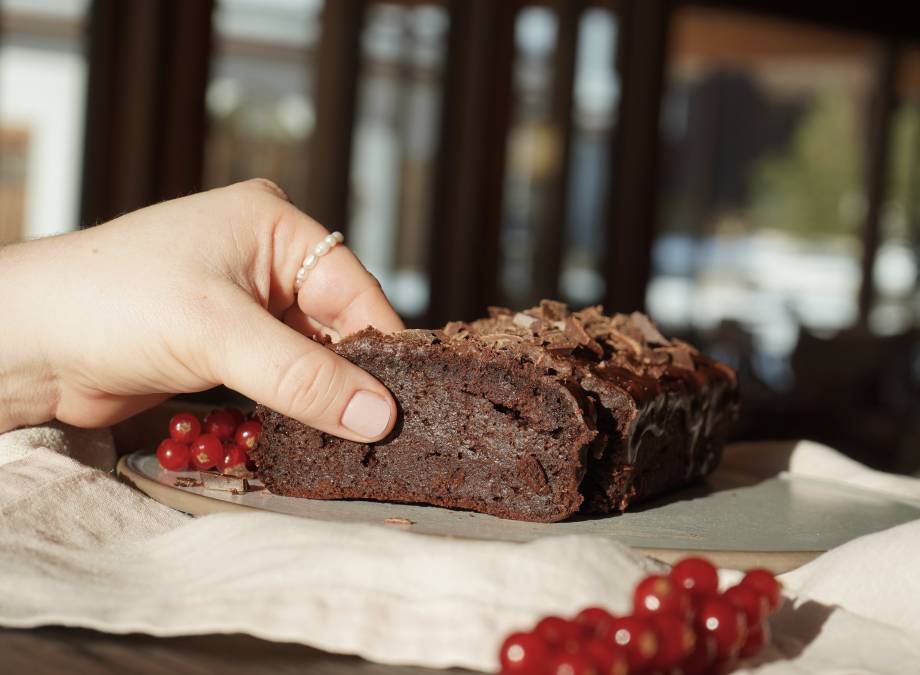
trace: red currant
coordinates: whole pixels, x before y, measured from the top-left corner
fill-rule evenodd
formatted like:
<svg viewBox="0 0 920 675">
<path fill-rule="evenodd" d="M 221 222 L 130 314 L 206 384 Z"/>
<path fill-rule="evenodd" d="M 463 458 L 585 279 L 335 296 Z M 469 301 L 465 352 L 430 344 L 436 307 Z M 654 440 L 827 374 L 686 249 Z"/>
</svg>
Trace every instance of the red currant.
<svg viewBox="0 0 920 675">
<path fill-rule="evenodd" d="M 253 450 L 257 444 L 261 433 L 262 427 L 261 423 L 257 420 L 250 420 L 244 422 L 237 427 L 234 435 L 234 439 L 237 444 L 248 451 Z"/>
<path fill-rule="evenodd" d="M 698 633 L 709 633 L 715 638 L 717 650 L 717 660 L 727 660 L 736 658 L 739 650 L 746 637 L 747 626 L 743 612 L 737 608 L 729 601 L 722 597 L 714 596 L 704 600 L 699 604 L 695 620 Z"/>
<path fill-rule="evenodd" d="M 770 613 L 774 613 L 779 607 L 781 603 L 781 595 L 782 585 L 769 570 L 759 568 L 748 570 L 739 585 L 748 587 L 764 595 L 767 599 L 769 605 Z"/>
<path fill-rule="evenodd" d="M 599 675 L 628 675 L 629 670 L 628 661 L 625 653 L 614 644 L 596 639 L 591 639 L 582 644 L 581 652 L 594 663 Z"/>
<path fill-rule="evenodd" d="M 199 436 L 192 445 L 191 450 L 191 462 L 194 467 L 200 470 L 206 470 L 214 467 L 223 460 L 224 455 L 223 446 L 219 438 L 212 434 L 207 433 Z"/>
<path fill-rule="evenodd" d="M 748 626 L 757 626 L 769 613 L 769 602 L 766 597 L 750 587 L 739 585 L 728 589 L 721 595 L 726 599 L 743 612 Z"/>
<path fill-rule="evenodd" d="M 211 434 L 222 440 L 229 440 L 233 437 L 236 426 L 233 415 L 225 410 L 214 410 L 204 418 L 204 429 L 206 433 Z"/>
<path fill-rule="evenodd" d="M 499 656 L 503 673 L 533 673 L 545 665 L 550 656 L 551 652 L 546 643 L 538 636 L 532 633 L 516 632 L 509 634 L 502 644 Z"/>
<path fill-rule="evenodd" d="M 680 561 L 673 566 L 669 576 L 693 596 L 715 595 L 718 591 L 718 576 L 716 568 L 705 559 L 697 557 L 689 557 Z"/>
<path fill-rule="evenodd" d="M 646 616 L 662 612 L 675 614 L 682 618 L 688 616 L 692 608 L 690 597 L 687 591 L 674 580 L 669 577 L 658 575 L 652 575 L 639 582 L 634 592 L 634 614 L 642 616 Z"/>
<path fill-rule="evenodd" d="M 230 415 L 233 419 L 234 425 L 237 427 L 245 421 L 245 416 L 243 412 L 237 408 L 233 407 L 228 407 L 223 410 Z"/>
<path fill-rule="evenodd" d="M 650 617 L 658 637 L 658 652 L 652 663 L 652 670 L 666 671 L 677 666 L 693 652 L 696 642 L 696 637 L 691 625 L 683 618 L 672 614 L 660 613 Z"/>
<path fill-rule="evenodd" d="M 195 415 L 187 412 L 183 412 L 177 414 L 170 419 L 169 424 L 169 434 L 171 438 L 182 443 L 189 444 L 197 438 L 201 431 L 201 423 Z"/>
<path fill-rule="evenodd" d="M 245 450 L 234 444 L 228 444 L 224 446 L 224 453 L 222 459 L 217 465 L 217 469 L 222 472 L 232 467 L 240 467 L 245 468 L 248 461 L 248 456 Z"/>
<path fill-rule="evenodd" d="M 583 625 L 555 616 L 547 616 L 540 620 L 533 629 L 533 633 L 542 638 L 551 648 L 573 652 L 578 651 L 578 644 L 585 636 L 585 631 Z"/>
<path fill-rule="evenodd" d="M 574 621 L 585 627 L 587 633 L 593 636 L 601 636 L 607 634 L 615 618 L 607 610 L 597 607 L 590 607 L 582 610 L 575 616 Z"/>
<path fill-rule="evenodd" d="M 696 645 L 690 655 L 686 657 L 680 666 L 680 671 L 682 675 L 706 675 L 715 662 L 716 658 L 717 648 L 715 639 L 711 634 L 705 633 L 700 633 L 696 635 Z"/>
<path fill-rule="evenodd" d="M 749 658 L 757 655 L 770 640 L 770 626 L 768 622 L 764 621 L 749 628 L 746 639 L 740 650 L 739 655 L 742 658 Z"/>
<path fill-rule="evenodd" d="M 170 438 L 162 441 L 159 445 L 156 452 L 156 456 L 161 467 L 170 471 L 180 471 L 187 468 L 189 461 L 190 453 L 189 446 L 174 439 Z"/>
<path fill-rule="evenodd" d="M 608 635 L 615 645 L 619 645 L 625 652 L 631 671 L 640 671 L 646 668 L 657 655 L 658 647 L 658 640 L 657 635 L 649 620 L 643 617 L 633 616 L 616 618 L 612 624 Z"/>
<path fill-rule="evenodd" d="M 561 652 L 556 654 L 551 658 L 545 671 L 550 675 L 598 675 L 598 672 L 592 660 L 585 655 L 576 653 Z"/>
</svg>

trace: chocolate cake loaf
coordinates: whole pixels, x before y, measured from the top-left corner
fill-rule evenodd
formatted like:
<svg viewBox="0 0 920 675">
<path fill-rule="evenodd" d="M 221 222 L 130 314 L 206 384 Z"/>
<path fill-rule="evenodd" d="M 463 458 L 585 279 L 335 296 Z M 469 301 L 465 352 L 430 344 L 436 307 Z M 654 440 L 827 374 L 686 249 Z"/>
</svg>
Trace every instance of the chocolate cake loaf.
<svg viewBox="0 0 920 675">
<path fill-rule="evenodd" d="M 544 301 L 537 307 L 520 312 L 492 307 L 490 317 L 469 323 L 451 322 L 441 330 L 408 330 L 386 336 L 370 327 L 329 347 L 374 375 L 394 393 L 401 414 L 391 435 L 376 444 L 360 444 L 325 434 L 264 407 L 256 410 L 263 423 L 262 438 L 252 456 L 267 487 L 274 493 L 318 499 L 351 498 L 432 504 L 530 521 L 559 521 L 577 512 L 610 513 L 689 482 L 712 471 L 718 463 L 722 444 L 739 408 L 736 378 L 731 369 L 706 357 L 684 342 L 666 339 L 644 314 L 604 316 L 597 306 L 571 313 L 563 303 Z"/>
</svg>

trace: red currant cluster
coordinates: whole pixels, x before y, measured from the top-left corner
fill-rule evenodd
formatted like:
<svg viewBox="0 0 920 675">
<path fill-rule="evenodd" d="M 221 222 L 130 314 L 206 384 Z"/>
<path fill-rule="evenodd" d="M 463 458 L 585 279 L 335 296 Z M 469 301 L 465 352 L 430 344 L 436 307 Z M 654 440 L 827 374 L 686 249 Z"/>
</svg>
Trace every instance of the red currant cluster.
<svg viewBox="0 0 920 675">
<path fill-rule="evenodd" d="M 750 569 L 738 585 L 720 593 L 716 568 L 703 558 L 691 557 L 678 562 L 667 576 L 653 575 L 645 578 L 635 587 L 633 615 L 618 617 L 599 607 L 586 608 L 569 620 L 554 616 L 542 618 L 531 631 L 511 633 L 501 645 L 500 660 L 503 674 L 540 675 L 714 675 L 729 672 L 739 659 L 756 655 L 769 640 L 768 616 L 776 611 L 781 601 L 781 585 L 768 570 Z"/>
<path fill-rule="evenodd" d="M 162 441 L 157 448 L 156 455 L 160 465 L 169 471 L 182 471 L 190 467 L 200 470 L 216 469 L 223 473 L 231 469 L 245 469 L 249 461 L 248 452 L 256 447 L 262 428 L 258 420 L 246 417 L 240 410 L 233 408 L 214 410 L 204 418 L 203 424 L 193 413 L 183 412 L 172 417 L 169 422 L 169 438 Z"/>
</svg>

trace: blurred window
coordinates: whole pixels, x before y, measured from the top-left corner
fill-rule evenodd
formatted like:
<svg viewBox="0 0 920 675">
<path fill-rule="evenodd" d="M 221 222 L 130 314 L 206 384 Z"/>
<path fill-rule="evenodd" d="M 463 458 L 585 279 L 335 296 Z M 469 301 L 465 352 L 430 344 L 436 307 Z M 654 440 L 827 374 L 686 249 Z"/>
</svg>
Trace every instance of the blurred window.
<svg viewBox="0 0 920 675">
<path fill-rule="evenodd" d="M 428 310 L 430 291 L 428 267 L 434 165 L 441 118 L 441 94 L 449 18 L 443 5 L 431 3 L 371 3 L 368 7 L 361 39 L 362 58 L 352 153 L 349 245 L 378 279 L 399 314 L 410 319 L 422 316 Z"/>
<path fill-rule="evenodd" d="M 89 0 L 4 0 L 0 5 L 0 23 L 3 33 L 0 42 L 0 242 L 50 235 L 78 228 L 87 69 L 84 41 L 84 30 Z"/>
<path fill-rule="evenodd" d="M 610 174 L 612 141 L 619 98 L 619 81 L 615 67 L 617 40 L 617 20 L 613 11 L 602 8 L 589 8 L 581 16 L 578 28 L 571 144 L 567 180 L 566 242 L 560 272 L 559 287 L 563 300 L 577 306 L 602 303 L 605 290 L 604 276 L 601 269 L 604 247 L 604 211 L 612 197 Z"/>
<path fill-rule="evenodd" d="M 662 225 L 653 249 L 653 274 L 646 299 L 650 313 L 670 331 L 746 335 L 762 380 L 781 386 L 788 374 L 781 366 L 797 342 L 800 326 L 823 335 L 850 327 L 857 319 L 857 299 L 860 282 L 861 231 L 865 217 L 864 164 L 868 102 L 872 92 L 874 53 L 871 39 L 779 20 L 707 9 L 676 10 L 672 26 L 672 48 L 662 113 L 664 166 L 660 213 Z"/>
<path fill-rule="evenodd" d="M 512 92 L 512 108 L 505 169 L 500 247 L 501 256 L 499 284 L 502 301 L 513 307 L 523 307 L 533 302 L 533 279 L 537 240 L 542 230 L 548 227 L 549 202 L 552 186 L 559 173 L 561 156 L 561 130 L 552 122 L 552 89 L 554 70 L 553 66 L 558 28 L 558 17 L 547 7 L 531 6 L 523 9 L 517 15 L 514 28 L 514 50 Z"/>
<path fill-rule="evenodd" d="M 889 335 L 900 333 L 917 326 L 920 315 L 920 298 L 918 294 L 918 257 L 920 253 L 920 46 L 904 50 L 900 65 L 896 96 L 896 102 L 889 139 L 890 147 L 886 197 L 881 210 L 881 243 L 877 252 L 874 273 L 875 300 L 870 317 L 870 327 L 876 334 Z"/>
<path fill-rule="evenodd" d="M 218 0 L 214 15 L 214 52 L 206 100 L 210 131 L 206 143 L 204 184 L 208 188 L 258 176 L 274 180 L 282 186 L 295 204 L 303 208 L 306 194 L 308 145 L 315 125 L 314 103 L 315 55 L 320 33 L 322 0 Z"/>
</svg>

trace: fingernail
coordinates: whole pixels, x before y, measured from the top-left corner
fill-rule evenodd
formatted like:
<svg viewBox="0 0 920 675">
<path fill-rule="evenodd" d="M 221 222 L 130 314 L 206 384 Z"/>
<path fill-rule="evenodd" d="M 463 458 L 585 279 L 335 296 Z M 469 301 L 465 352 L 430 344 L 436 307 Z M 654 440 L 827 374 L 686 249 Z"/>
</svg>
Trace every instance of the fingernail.
<svg viewBox="0 0 920 675">
<path fill-rule="evenodd" d="M 390 406 L 386 400 L 376 393 L 366 390 L 359 390 L 353 395 L 344 412 L 341 419 L 341 425 L 356 434 L 365 437 L 374 438 L 382 434 L 388 425 L 391 413 Z"/>
</svg>

